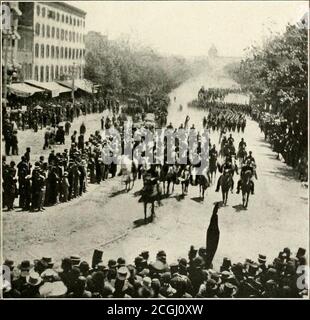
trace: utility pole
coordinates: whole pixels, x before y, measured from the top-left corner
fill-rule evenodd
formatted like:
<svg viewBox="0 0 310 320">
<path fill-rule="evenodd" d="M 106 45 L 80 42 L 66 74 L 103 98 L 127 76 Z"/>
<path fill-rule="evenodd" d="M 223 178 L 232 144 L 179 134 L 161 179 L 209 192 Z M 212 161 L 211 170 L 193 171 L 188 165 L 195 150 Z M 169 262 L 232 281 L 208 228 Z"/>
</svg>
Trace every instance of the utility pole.
<svg viewBox="0 0 310 320">
<path fill-rule="evenodd" d="M 75 77 L 75 62 L 73 62 L 72 77 L 72 98 L 73 108 L 75 105 L 75 97 L 74 93 Z"/>
<path fill-rule="evenodd" d="M 5 109 L 7 106 L 7 93 L 8 75 L 8 40 L 10 35 L 8 30 L 7 33 L 2 33 L 4 49 L 4 73 L 3 78 L 4 82 L 3 87 L 4 105 Z"/>
</svg>

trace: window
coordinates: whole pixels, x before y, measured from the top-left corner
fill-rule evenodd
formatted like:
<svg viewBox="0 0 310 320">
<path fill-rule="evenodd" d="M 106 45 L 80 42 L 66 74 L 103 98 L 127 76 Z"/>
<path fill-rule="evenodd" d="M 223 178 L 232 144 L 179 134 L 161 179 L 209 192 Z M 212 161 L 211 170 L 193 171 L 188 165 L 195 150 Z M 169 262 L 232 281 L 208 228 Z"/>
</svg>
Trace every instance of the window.
<svg viewBox="0 0 310 320">
<path fill-rule="evenodd" d="M 49 58 L 50 48 L 50 46 L 48 45 L 46 45 L 46 58 Z"/>
<path fill-rule="evenodd" d="M 38 4 L 36 8 L 37 10 L 37 14 L 39 17 L 40 14 L 40 10 L 41 12 L 40 7 Z"/>
<path fill-rule="evenodd" d="M 49 66 L 46 66 L 46 80 L 44 81 L 48 82 L 49 80 Z"/>
<path fill-rule="evenodd" d="M 43 6 L 42 11 L 42 17 L 45 17 L 46 11 L 46 10 Z"/>
<path fill-rule="evenodd" d="M 56 31 L 56 38 L 59 39 L 59 28 L 57 28 Z"/>
<path fill-rule="evenodd" d="M 51 69 L 51 81 L 55 80 L 54 79 L 54 67 L 52 64 Z"/>
<path fill-rule="evenodd" d="M 55 29 L 56 28 L 52 27 L 51 34 L 52 38 L 56 37 L 55 36 Z"/>
<path fill-rule="evenodd" d="M 60 75 L 63 75 L 63 66 L 60 66 Z"/>
<path fill-rule="evenodd" d="M 35 57 L 38 58 L 39 56 L 39 44 L 35 44 Z"/>
<path fill-rule="evenodd" d="M 48 11 L 48 15 L 47 13 L 48 18 L 50 18 L 54 20 L 55 20 L 56 16 L 55 11 L 49 10 Z"/>
<path fill-rule="evenodd" d="M 45 45 L 41 44 L 41 58 L 44 58 L 44 46 Z"/>
<path fill-rule="evenodd" d="M 69 40 L 71 43 L 72 38 L 72 34 L 70 30 L 69 35 Z"/>
<path fill-rule="evenodd" d="M 54 58 L 55 54 L 55 49 L 53 45 L 51 47 L 51 58 Z"/>
<path fill-rule="evenodd" d="M 60 66 L 56 65 L 55 70 L 55 79 L 58 79 L 59 77 L 59 67 Z"/>
<path fill-rule="evenodd" d="M 36 35 L 38 35 L 39 37 L 40 33 L 40 24 L 38 23 L 36 23 L 35 27 L 35 31 Z"/>
<path fill-rule="evenodd" d="M 75 50 L 76 49 L 72 48 L 72 59 L 75 59 Z"/>
<path fill-rule="evenodd" d="M 61 19 L 61 20 L 64 24 L 65 19 L 64 18 L 64 14 L 62 14 Z"/>
<path fill-rule="evenodd" d="M 67 74 L 67 66 L 64 66 L 64 74 Z"/>
<path fill-rule="evenodd" d="M 79 26 L 79 19 L 77 19 L 77 26 Z"/>
<path fill-rule="evenodd" d="M 64 31 L 65 30 L 61 29 L 61 40 L 64 40 Z"/>
<path fill-rule="evenodd" d="M 74 43 L 75 41 L 75 32 L 72 32 L 73 40 Z"/>
<path fill-rule="evenodd" d="M 39 81 L 38 66 L 35 66 L 34 71 L 34 79 L 37 81 Z"/>
<path fill-rule="evenodd" d="M 70 25 L 72 25 L 72 17 L 70 15 Z"/>
<path fill-rule="evenodd" d="M 57 11 L 56 18 L 56 20 L 59 21 L 60 19 L 60 15 Z"/>
<path fill-rule="evenodd" d="M 64 49 L 65 48 L 61 47 L 60 52 L 60 58 L 63 59 L 64 55 Z"/>
<path fill-rule="evenodd" d="M 69 48 L 69 53 L 68 56 L 69 54 L 69 59 L 71 59 L 71 48 Z"/>
<path fill-rule="evenodd" d="M 41 82 L 44 81 L 44 68 L 42 65 L 40 68 L 40 80 Z"/>
<path fill-rule="evenodd" d="M 68 39 L 68 31 L 66 29 L 65 34 L 65 41 L 69 40 Z"/>
<path fill-rule="evenodd" d="M 66 16 L 66 21 L 67 25 L 69 22 L 69 18 L 70 17 Z"/>
<path fill-rule="evenodd" d="M 43 23 L 42 28 L 42 37 L 45 37 L 45 26 Z"/>
<path fill-rule="evenodd" d="M 68 50 L 66 46 L 65 50 L 65 54 L 64 58 L 67 59 L 68 55 Z"/>
<path fill-rule="evenodd" d="M 60 47 L 56 46 L 56 58 L 59 59 L 59 48 Z"/>
<path fill-rule="evenodd" d="M 46 30 L 46 34 L 49 39 L 50 36 L 50 27 L 51 26 L 47 25 Z"/>
</svg>

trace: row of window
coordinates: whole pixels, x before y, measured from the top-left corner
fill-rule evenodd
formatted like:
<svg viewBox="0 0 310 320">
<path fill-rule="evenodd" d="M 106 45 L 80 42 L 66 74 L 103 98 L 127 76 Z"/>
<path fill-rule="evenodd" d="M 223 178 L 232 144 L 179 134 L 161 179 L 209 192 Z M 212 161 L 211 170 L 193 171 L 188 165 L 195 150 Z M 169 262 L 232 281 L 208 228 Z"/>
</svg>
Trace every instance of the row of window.
<svg viewBox="0 0 310 320">
<path fill-rule="evenodd" d="M 50 65 L 52 66 L 35 66 L 34 71 L 34 80 L 43 82 L 47 82 L 56 80 L 60 78 L 60 76 L 65 75 L 72 75 L 73 71 L 73 66 L 61 66 L 55 65 L 57 66 Z M 75 67 L 75 77 L 80 78 L 82 77 L 82 67 Z"/>
<path fill-rule="evenodd" d="M 37 58 L 41 57 L 41 58 L 72 59 L 80 59 L 84 58 L 85 54 L 85 49 L 70 48 L 46 45 L 42 44 L 39 47 L 39 44 L 35 44 L 35 57 Z"/>
<path fill-rule="evenodd" d="M 85 27 L 85 20 L 73 17 L 71 15 L 67 15 L 61 14 L 50 9 L 47 9 L 44 7 L 41 8 L 38 4 L 37 6 L 37 16 L 41 16 L 40 15 L 44 18 L 46 16 L 51 19 L 58 21 L 60 21 L 67 24 L 80 27 Z"/>
<path fill-rule="evenodd" d="M 72 31 L 72 32 L 67 30 L 51 27 L 48 25 L 45 26 L 44 24 L 40 25 L 39 23 L 36 23 L 35 28 L 35 35 L 50 38 L 53 38 L 60 39 L 64 41 L 81 42 L 85 43 L 85 36 L 80 33 Z"/>
</svg>

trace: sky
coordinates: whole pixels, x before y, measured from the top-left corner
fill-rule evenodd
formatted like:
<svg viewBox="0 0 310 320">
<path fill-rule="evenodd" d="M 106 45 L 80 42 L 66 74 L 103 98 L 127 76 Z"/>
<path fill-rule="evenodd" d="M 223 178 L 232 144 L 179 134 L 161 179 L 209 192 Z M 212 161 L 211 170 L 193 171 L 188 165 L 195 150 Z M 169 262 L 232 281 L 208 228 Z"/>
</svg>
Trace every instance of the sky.
<svg viewBox="0 0 310 320">
<path fill-rule="evenodd" d="M 151 47 L 163 54 L 175 54 L 185 56 L 205 56 L 213 43 L 221 56 L 241 56 L 245 53 L 244 49 L 253 44 L 260 45 L 270 32 L 283 32 L 287 23 L 297 23 L 308 9 L 308 1 L 70 1 L 70 3 L 87 12 L 86 21 L 86 31 L 98 31 L 112 39 L 116 39 L 122 35 L 129 35 L 134 40 Z"/>
</svg>

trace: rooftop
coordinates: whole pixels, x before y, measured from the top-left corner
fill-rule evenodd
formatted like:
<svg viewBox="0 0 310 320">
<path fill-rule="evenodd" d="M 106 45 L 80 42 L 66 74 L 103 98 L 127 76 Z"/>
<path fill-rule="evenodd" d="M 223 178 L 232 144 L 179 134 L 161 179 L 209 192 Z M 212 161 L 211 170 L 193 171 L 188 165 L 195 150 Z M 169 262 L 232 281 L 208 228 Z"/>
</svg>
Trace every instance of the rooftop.
<svg viewBox="0 0 310 320">
<path fill-rule="evenodd" d="M 60 8 L 71 11 L 81 16 L 85 17 L 87 13 L 85 11 L 65 2 L 54 2 L 46 1 L 44 2 L 39 2 L 42 4 L 51 6 L 56 8 Z"/>
</svg>

